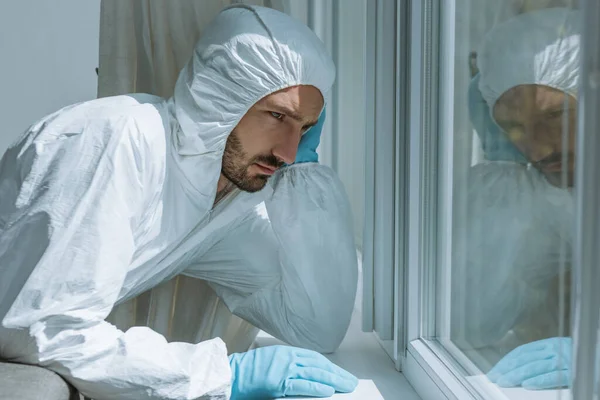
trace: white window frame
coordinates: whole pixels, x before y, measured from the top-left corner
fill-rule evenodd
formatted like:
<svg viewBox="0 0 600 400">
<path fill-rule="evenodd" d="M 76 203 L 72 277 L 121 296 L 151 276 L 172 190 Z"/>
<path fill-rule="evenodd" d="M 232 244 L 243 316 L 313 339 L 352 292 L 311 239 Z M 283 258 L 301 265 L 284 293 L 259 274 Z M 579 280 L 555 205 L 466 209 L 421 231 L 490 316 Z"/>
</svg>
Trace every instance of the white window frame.
<svg viewBox="0 0 600 400">
<path fill-rule="evenodd" d="M 451 194 L 451 169 L 446 168 L 438 181 L 445 184 L 438 188 L 437 123 L 440 115 L 453 116 L 453 98 L 443 104 L 437 102 L 441 94 L 452 94 L 452 87 L 439 87 L 438 82 L 438 58 L 454 61 L 453 36 L 445 37 L 444 48 L 439 43 L 440 32 L 429 28 L 439 27 L 438 0 L 414 1 L 388 0 L 372 0 L 367 5 L 367 49 L 366 82 L 367 89 L 366 168 L 363 300 L 363 331 L 374 331 L 382 346 L 423 398 L 476 399 L 458 370 L 459 365 L 438 342 L 426 338 L 435 336 L 435 310 L 440 307 L 428 295 L 438 290 L 437 261 L 447 262 L 450 243 L 438 243 L 438 228 L 449 230 L 451 226 L 451 212 L 440 220 L 437 207 L 438 196 Z M 452 65 L 444 66 L 447 84 L 454 85 Z M 454 20 L 445 15 L 441 29 Z M 439 160 L 440 165 L 451 165 L 452 158 Z M 377 324 L 378 315 L 388 317 L 383 324 Z M 391 278 L 394 285 L 385 286 L 381 284 Z M 381 335 L 380 326 L 385 326 L 385 335 Z M 390 165 L 394 165 L 395 174 L 390 173 Z M 446 51 L 443 56 L 439 52 L 442 47 Z M 469 362 L 468 357 L 462 357 L 465 364 Z M 442 145 L 451 145 L 451 139 Z"/>
<path fill-rule="evenodd" d="M 398 349 L 399 337 L 398 323 L 402 320 L 403 309 L 398 301 L 399 292 L 395 277 L 402 275 L 402 271 L 396 270 L 403 265 L 395 262 L 395 248 L 394 244 L 397 240 L 395 217 L 397 207 L 394 200 L 396 192 L 395 177 L 395 161 L 397 121 L 396 117 L 397 105 L 396 82 L 397 76 L 396 61 L 397 0 L 368 0 L 367 7 L 366 85 L 367 91 L 366 110 L 365 173 L 365 227 L 363 241 L 363 330 L 367 332 L 373 331 L 384 349 L 399 367 Z"/>
<path fill-rule="evenodd" d="M 440 2 L 435 0 L 411 1 L 410 30 L 409 121 L 408 133 L 410 145 L 409 149 L 408 255 L 406 289 L 407 325 L 407 347 L 404 373 L 413 386 L 424 399 L 478 399 L 477 394 L 470 390 L 459 365 L 438 341 L 427 339 L 436 336 L 436 313 L 442 311 L 442 318 L 449 318 L 444 299 L 450 296 L 442 283 L 449 276 L 441 276 L 439 271 L 448 271 L 448 268 L 436 268 L 441 263 L 450 262 L 452 213 L 443 211 L 452 210 L 452 167 L 452 135 L 438 135 L 441 120 L 445 126 L 453 127 L 453 119 L 454 45 L 453 12 L 440 9 Z M 437 208 L 443 198 L 444 209 Z M 446 151 L 438 152 L 440 145 Z M 452 35 L 440 33 L 452 31 Z M 454 2 L 443 2 L 448 6 Z"/>
<path fill-rule="evenodd" d="M 572 291 L 575 295 L 574 304 L 574 353 L 572 393 L 574 399 L 597 399 L 600 394 L 598 362 L 600 358 L 598 342 L 600 295 L 597 284 L 600 280 L 600 248 L 598 244 L 600 240 L 600 211 L 598 207 L 600 200 L 600 156 L 600 116 L 598 112 L 600 108 L 600 28 L 598 24 L 600 17 L 600 2 L 593 0 L 581 1 L 583 25 L 578 111 L 578 134 L 576 172 L 576 233 L 574 251 L 574 286 Z"/>
</svg>

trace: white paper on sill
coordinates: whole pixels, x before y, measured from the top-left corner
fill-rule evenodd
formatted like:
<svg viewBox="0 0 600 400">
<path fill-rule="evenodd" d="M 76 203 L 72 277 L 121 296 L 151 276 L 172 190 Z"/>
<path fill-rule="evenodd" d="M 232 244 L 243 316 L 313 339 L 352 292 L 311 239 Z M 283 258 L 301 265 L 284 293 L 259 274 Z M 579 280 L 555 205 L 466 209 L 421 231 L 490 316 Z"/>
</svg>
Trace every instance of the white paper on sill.
<svg viewBox="0 0 600 400">
<path fill-rule="evenodd" d="M 516 388 L 502 388 L 488 380 L 485 375 L 469 376 L 467 380 L 481 393 L 486 395 L 485 399 L 496 400 L 571 400 L 571 395 L 569 389 L 545 390 L 527 390 L 520 387 Z"/>
<path fill-rule="evenodd" d="M 327 399 L 352 400 L 385 400 L 377 388 L 375 384 L 372 380 L 363 380 L 361 379 L 356 390 L 352 393 L 345 394 L 337 393 Z M 306 400 L 307 397 L 286 397 L 281 400 L 302 399 Z"/>
</svg>

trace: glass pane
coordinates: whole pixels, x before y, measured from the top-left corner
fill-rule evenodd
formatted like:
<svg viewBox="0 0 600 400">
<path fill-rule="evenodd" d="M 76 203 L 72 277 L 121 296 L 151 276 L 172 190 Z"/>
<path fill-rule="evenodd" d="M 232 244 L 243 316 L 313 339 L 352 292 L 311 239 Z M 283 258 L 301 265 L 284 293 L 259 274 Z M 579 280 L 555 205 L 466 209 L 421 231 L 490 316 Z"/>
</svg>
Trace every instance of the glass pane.
<svg viewBox="0 0 600 400">
<path fill-rule="evenodd" d="M 441 194 L 440 211 L 452 227 L 451 237 L 440 237 L 452 254 L 442 272 L 448 303 L 440 302 L 440 315 L 448 316 L 438 321 L 438 338 L 473 378 L 468 379 L 491 397 L 537 398 L 519 392 L 537 389 L 560 389 L 568 382 L 571 357 L 570 320 L 570 285 L 574 214 L 573 194 L 579 69 L 580 21 L 576 5 L 571 1 L 457 0 L 448 24 L 455 32 L 442 32 L 442 36 L 453 35 L 453 41 L 442 40 L 442 44 L 454 42 L 454 60 L 446 61 L 454 69 L 452 93 L 444 92 L 445 82 L 441 82 L 442 101 L 451 102 L 453 123 L 441 122 L 440 135 L 452 134 L 452 140 L 439 139 L 453 145 L 440 147 L 452 169 L 450 191 Z"/>
</svg>

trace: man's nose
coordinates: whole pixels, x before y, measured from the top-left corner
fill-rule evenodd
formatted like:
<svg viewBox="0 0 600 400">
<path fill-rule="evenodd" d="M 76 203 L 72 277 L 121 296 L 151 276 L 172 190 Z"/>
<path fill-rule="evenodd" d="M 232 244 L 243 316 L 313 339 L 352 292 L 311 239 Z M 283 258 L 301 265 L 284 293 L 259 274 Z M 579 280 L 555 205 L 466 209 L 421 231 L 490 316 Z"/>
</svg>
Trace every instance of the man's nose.
<svg viewBox="0 0 600 400">
<path fill-rule="evenodd" d="M 282 161 L 287 164 L 293 164 L 295 161 L 297 153 L 300 140 L 302 135 L 301 132 L 289 132 L 283 136 L 283 140 L 278 143 L 273 150 L 273 155 Z"/>
</svg>

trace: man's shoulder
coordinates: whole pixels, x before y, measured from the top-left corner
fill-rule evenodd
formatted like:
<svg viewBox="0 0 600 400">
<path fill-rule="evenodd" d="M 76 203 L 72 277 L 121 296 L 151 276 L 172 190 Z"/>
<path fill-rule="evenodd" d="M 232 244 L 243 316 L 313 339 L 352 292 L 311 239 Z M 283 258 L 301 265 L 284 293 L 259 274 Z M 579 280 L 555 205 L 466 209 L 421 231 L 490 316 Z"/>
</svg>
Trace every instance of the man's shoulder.
<svg viewBox="0 0 600 400">
<path fill-rule="evenodd" d="M 129 94 L 117 96 L 96 99 L 74 105 L 70 112 L 75 117 L 82 117 L 89 120 L 98 122 L 128 120 L 141 124 L 150 119 L 156 121 L 157 117 L 161 119 L 167 116 L 167 105 L 165 100 L 159 97 L 145 94 Z"/>
<path fill-rule="evenodd" d="M 107 117 L 114 120 L 118 124 L 124 124 L 130 128 L 124 131 L 134 135 L 144 142 L 157 140 L 163 140 L 166 135 L 170 130 L 170 123 L 171 123 L 166 100 L 160 97 L 144 94 L 131 94 L 107 98 Z M 98 99 L 99 102 L 104 99 Z"/>
<path fill-rule="evenodd" d="M 81 132 L 82 134 L 94 136 L 101 141 L 120 139 L 130 139 L 141 145 L 164 140 L 170 129 L 170 118 L 166 101 L 160 97 L 144 94 L 130 94 L 118 96 L 101 98 L 72 105 L 64 108 L 53 115 L 48 116 L 45 121 L 41 121 L 40 128 L 49 131 L 50 136 L 60 135 L 60 131 L 68 130 L 72 133 Z"/>
<path fill-rule="evenodd" d="M 54 153 L 49 149 L 59 149 L 63 152 L 78 152 L 81 147 L 101 149 L 104 155 L 127 147 L 134 154 L 143 155 L 148 159 L 164 158 L 171 122 L 166 101 L 160 97 L 135 94 L 96 99 L 67 106 L 33 124 L 12 147 L 34 146 L 46 149 L 44 153 L 47 157 L 53 157 Z"/>
<path fill-rule="evenodd" d="M 160 97 L 142 94 L 133 94 L 94 100 L 88 106 L 92 109 L 89 113 L 92 124 L 104 125 L 101 130 L 108 131 L 111 138 L 129 146 L 137 155 L 143 155 L 142 159 L 153 160 L 147 167 L 151 169 L 157 166 L 155 160 L 163 159 L 167 151 L 171 120 L 166 101 Z"/>
</svg>

